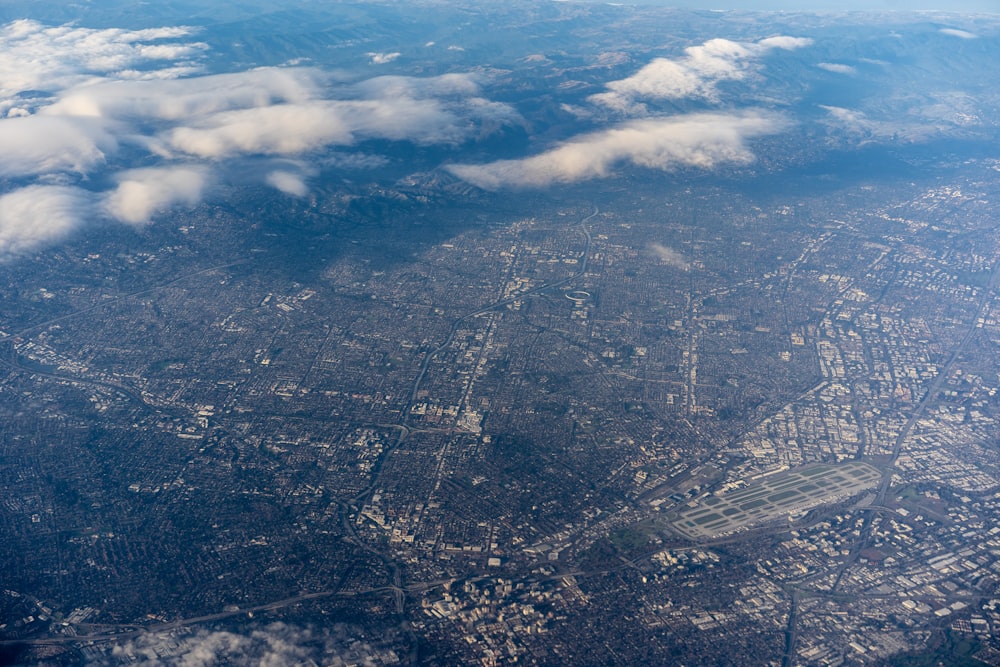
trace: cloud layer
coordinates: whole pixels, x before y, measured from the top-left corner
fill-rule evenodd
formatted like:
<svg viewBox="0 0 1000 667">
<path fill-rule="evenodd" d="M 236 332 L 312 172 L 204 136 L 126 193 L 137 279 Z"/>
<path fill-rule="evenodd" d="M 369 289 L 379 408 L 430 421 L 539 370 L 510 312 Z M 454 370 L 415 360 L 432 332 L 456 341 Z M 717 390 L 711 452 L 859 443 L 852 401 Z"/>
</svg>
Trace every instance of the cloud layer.
<svg viewBox="0 0 1000 667">
<path fill-rule="evenodd" d="M 454 175 L 482 188 L 493 190 L 503 187 L 528 188 L 544 187 L 556 183 L 569 183 L 607 176 L 613 168 L 625 164 L 665 170 L 687 167 L 710 169 L 722 164 L 747 164 L 755 158 L 746 145 L 746 139 L 780 132 L 787 124 L 780 116 L 764 112 L 749 111 L 737 113 L 709 113 L 629 121 L 610 129 L 579 137 L 538 155 L 520 160 L 504 160 L 482 165 L 454 165 L 449 168 Z"/>
<path fill-rule="evenodd" d="M 32 21 L 16 21 L 0 28 L 0 175 L 19 188 L 0 197 L 0 258 L 35 248 L 46 241 L 63 238 L 90 218 L 101 217 L 140 226 L 174 208 L 196 206 L 213 188 L 212 174 L 234 161 L 264 160 L 266 171 L 250 179 L 297 198 L 309 194 L 308 178 L 320 167 L 352 161 L 356 168 L 380 164 L 380 156 L 348 156 L 331 162 L 331 149 L 374 139 L 429 145 L 457 145 L 489 128 L 524 122 L 511 106 L 482 98 L 477 75 L 456 73 L 433 77 L 385 76 L 349 83 L 312 67 L 259 68 L 242 72 L 202 75 L 200 61 L 209 47 L 193 39 L 194 30 L 182 27 L 131 31 L 70 26 L 48 27 Z M 571 140 L 533 157 L 475 165 L 451 165 L 452 173 L 483 188 L 536 187 L 603 177 L 624 164 L 660 169 L 691 167 L 710 169 L 721 164 L 745 164 L 753 159 L 746 140 L 779 131 L 786 123 L 776 115 L 753 111 L 650 118 L 645 102 L 686 97 L 717 100 L 717 82 L 744 78 L 770 50 L 801 48 L 810 40 L 780 35 L 752 43 L 716 39 L 688 48 L 679 60 L 656 59 L 628 78 L 607 83 L 607 92 L 590 97 L 590 103 L 638 118 Z M 373 65 L 391 62 L 399 53 L 370 53 Z M 145 169 L 127 169 L 136 155 L 144 156 Z"/>
<path fill-rule="evenodd" d="M 62 239 L 95 215 L 138 226 L 177 206 L 196 206 L 210 189 L 208 162 L 216 172 L 232 161 L 268 156 L 298 158 L 295 168 L 273 168 L 251 181 L 267 183 L 281 192 L 301 197 L 308 193 L 309 157 L 323 165 L 319 152 L 371 139 L 455 145 L 476 136 L 482 127 L 521 121 L 511 107 L 481 98 L 479 77 L 466 73 L 423 78 L 387 76 L 349 84 L 317 69 L 302 67 L 264 68 L 225 74 L 202 75 L 200 61 L 208 46 L 190 39 L 194 31 L 181 27 L 131 31 L 112 29 L 95 30 L 72 26 L 48 27 L 33 21 L 17 21 L 0 27 L 0 176 L 19 188 L 0 197 L 0 259 L 35 248 L 46 240 Z M 138 170 L 126 168 L 137 152 L 150 167 Z M 42 186 L 52 182 L 81 184 L 79 188 Z M 51 194 L 49 203 L 32 203 L 31 198 Z M 378 54 L 377 62 L 388 62 L 399 54 Z M 377 155 L 356 164 L 379 165 Z"/>
<path fill-rule="evenodd" d="M 50 27 L 31 20 L 19 20 L 0 27 L 0 117 L 7 115 L 10 109 L 19 105 L 12 98 L 22 93 L 20 103 L 33 102 L 34 95 L 22 95 L 26 92 L 57 91 L 82 83 L 94 76 L 108 76 L 125 79 L 175 77 L 200 70 L 198 59 L 207 48 L 202 42 L 178 41 L 192 36 L 193 30 L 184 26 L 131 31 L 114 29 L 97 30 L 73 26 Z"/>
<path fill-rule="evenodd" d="M 812 39 L 787 36 L 775 36 L 754 42 L 738 42 L 725 39 L 713 39 L 686 49 L 679 59 L 656 58 L 629 77 L 608 82 L 605 92 L 589 96 L 586 100 L 592 105 L 632 119 L 607 129 L 571 139 L 541 154 L 523 159 L 498 161 L 481 165 L 458 164 L 447 167 L 453 174 L 472 184 L 485 189 L 545 187 L 554 183 L 569 183 L 610 176 L 617 167 L 628 165 L 664 170 L 683 168 L 711 169 L 724 164 L 747 164 L 755 159 L 747 144 L 749 139 L 782 131 L 790 124 L 780 115 L 759 110 L 751 110 L 669 116 L 657 115 L 647 104 L 659 100 L 698 99 L 715 103 L 721 102 L 717 84 L 722 81 L 743 79 L 752 72 L 761 58 L 775 49 L 792 50 L 811 45 Z M 564 110 L 584 118 L 600 118 L 602 114 L 595 114 L 584 108 L 563 105 Z"/>
</svg>

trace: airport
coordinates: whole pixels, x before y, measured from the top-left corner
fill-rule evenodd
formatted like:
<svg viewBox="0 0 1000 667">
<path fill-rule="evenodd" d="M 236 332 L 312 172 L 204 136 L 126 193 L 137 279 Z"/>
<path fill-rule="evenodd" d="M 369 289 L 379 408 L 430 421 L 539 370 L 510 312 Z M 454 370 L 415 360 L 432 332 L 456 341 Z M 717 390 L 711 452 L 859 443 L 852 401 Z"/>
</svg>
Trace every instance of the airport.
<svg viewBox="0 0 1000 667">
<path fill-rule="evenodd" d="M 809 510 L 817 506 L 854 495 L 875 487 L 881 478 L 881 471 L 867 463 L 852 461 L 844 463 L 811 465 L 753 481 L 747 486 L 719 495 L 708 496 L 681 510 L 673 524 L 675 528 L 687 536 L 697 539 L 713 538 L 736 532 L 757 524 Z"/>
</svg>

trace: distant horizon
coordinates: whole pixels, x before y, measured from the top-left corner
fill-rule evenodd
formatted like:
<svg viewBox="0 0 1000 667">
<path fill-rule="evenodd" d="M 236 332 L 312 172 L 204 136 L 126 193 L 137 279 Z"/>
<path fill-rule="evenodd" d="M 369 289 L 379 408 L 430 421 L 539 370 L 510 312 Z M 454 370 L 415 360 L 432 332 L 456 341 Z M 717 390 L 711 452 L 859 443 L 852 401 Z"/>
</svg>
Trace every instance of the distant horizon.
<svg viewBox="0 0 1000 667">
<path fill-rule="evenodd" d="M 745 0 L 715 0 L 709 4 L 695 0 L 615 0 L 611 3 L 606 0 L 583 0 L 589 2 L 605 2 L 609 4 L 626 4 L 669 7 L 689 9 L 722 10 L 825 12 L 832 11 L 938 11 L 951 13 L 978 12 L 1000 14 L 1000 0 L 953 0 L 944 5 L 938 0 L 844 0 L 840 2 L 803 2 L 799 0 L 758 0 L 750 3 Z"/>
</svg>

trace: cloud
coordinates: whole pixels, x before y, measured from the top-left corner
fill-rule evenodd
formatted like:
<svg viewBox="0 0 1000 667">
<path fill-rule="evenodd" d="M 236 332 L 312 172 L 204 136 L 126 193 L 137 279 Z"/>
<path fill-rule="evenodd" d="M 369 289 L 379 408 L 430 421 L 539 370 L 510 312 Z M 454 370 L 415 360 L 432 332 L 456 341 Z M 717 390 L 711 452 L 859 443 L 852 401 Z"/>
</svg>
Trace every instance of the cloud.
<svg viewBox="0 0 1000 667">
<path fill-rule="evenodd" d="M 245 72 L 204 76 L 168 81 L 102 81 L 73 87 L 60 96 L 58 100 L 39 111 L 42 115 L 100 117 L 105 118 L 180 121 L 224 111 L 263 107 L 271 105 L 308 102 L 321 94 L 325 78 L 319 71 L 308 68 L 261 68 Z"/>
<path fill-rule="evenodd" d="M 360 152 L 352 152 L 332 151 L 324 154 L 317 162 L 319 165 L 335 169 L 352 170 L 361 170 L 376 169 L 389 164 L 389 160 L 385 156 L 371 154 Z"/>
<path fill-rule="evenodd" d="M 969 136 L 970 132 L 982 123 L 978 106 L 972 97 L 958 93 L 944 93 L 928 96 L 926 104 L 914 105 L 910 99 L 905 99 L 902 106 L 898 106 L 899 100 L 887 98 L 888 108 L 873 117 L 857 110 L 833 106 L 820 105 L 830 116 L 824 123 L 831 131 L 827 140 L 835 142 L 842 139 L 855 148 L 874 141 L 912 142 L 923 142 L 944 137 Z"/>
<path fill-rule="evenodd" d="M 793 50 L 806 47 L 812 45 L 813 41 L 811 38 L 806 38 L 786 36 L 775 36 L 757 41 L 757 46 L 766 50 L 771 49 L 776 49 Z"/>
<path fill-rule="evenodd" d="M 390 648 L 371 644 L 356 638 L 362 633 L 359 628 L 338 624 L 321 628 L 302 628 L 279 622 L 275 622 L 242 634 L 237 632 L 200 630 L 186 635 L 178 632 L 147 632 L 114 647 L 102 655 L 96 656 L 93 662 L 97 664 L 120 664 L 124 662 L 136 662 L 153 667 L 165 666 L 178 667 L 208 667 L 218 665 L 230 665 L 234 667 L 277 667 L 287 665 L 321 664 L 334 665 L 355 664 L 364 665 L 398 663 L 398 655 Z M 166 644 L 170 650 L 163 651 Z"/>
<path fill-rule="evenodd" d="M 939 30 L 939 32 L 946 35 L 957 37 L 963 39 L 977 39 L 978 35 L 974 33 L 959 29 L 943 28 Z"/>
<path fill-rule="evenodd" d="M 278 170 L 270 172 L 265 179 L 268 184 L 282 192 L 293 196 L 302 197 L 308 194 L 309 190 L 301 176 L 291 172 Z"/>
<path fill-rule="evenodd" d="M 56 172 L 87 173 L 96 166 L 104 163 L 108 154 L 117 150 L 118 144 L 112 133 L 112 127 L 87 119 L 30 115 L 0 120 L 0 143 L 2 154 L 0 161 L 0 176 L 19 177 Z"/>
<path fill-rule="evenodd" d="M 635 104 L 637 99 L 653 100 L 695 98 L 715 100 L 717 96 L 716 84 L 721 81 L 742 79 L 755 61 L 773 49 L 797 49 L 812 43 L 810 39 L 779 36 L 765 39 L 755 43 L 736 42 L 724 39 L 714 39 L 697 46 L 688 47 L 683 57 L 675 60 L 660 58 L 655 59 L 628 78 L 607 83 L 608 92 L 593 95 L 588 99 L 593 103 L 618 111 L 630 113 L 644 113 L 644 106 Z"/>
<path fill-rule="evenodd" d="M 819 106 L 826 111 L 834 118 L 846 124 L 857 124 L 865 121 L 865 115 L 861 112 L 840 107 L 824 105 Z"/>
<path fill-rule="evenodd" d="M 653 255 L 659 259 L 663 263 L 669 266 L 680 269 L 685 270 L 689 269 L 689 264 L 684 255 L 676 250 L 657 243 L 651 243 L 649 249 Z"/>
<path fill-rule="evenodd" d="M 843 64 L 822 62 L 817 64 L 817 67 L 833 73 L 849 75 L 853 75 L 857 73 L 857 69 L 852 66 Z"/>
<path fill-rule="evenodd" d="M 199 203 L 208 178 L 206 168 L 198 166 L 180 166 L 174 167 L 137 169 L 123 172 L 118 175 L 118 187 L 105 196 L 104 210 L 116 220 L 135 225 L 147 223 L 154 214 L 163 212 L 179 204 L 193 207 Z"/>
<path fill-rule="evenodd" d="M 220 664 L 246 665 L 255 659 L 270 657 L 270 651 L 260 642 L 255 642 L 253 638 L 226 631 L 200 631 L 195 635 L 174 640 L 176 646 L 169 656 L 155 650 L 168 636 L 149 633 L 142 635 L 136 640 L 114 648 L 112 652 L 112 658 L 136 660 L 151 666 L 170 665 L 178 667 L 209 667 Z"/>
<path fill-rule="evenodd" d="M 915 128 L 909 123 L 897 118 L 892 122 L 883 121 L 869 118 L 866 114 L 860 111 L 835 106 L 819 105 L 829 114 L 830 120 L 824 123 L 836 131 L 834 136 L 841 135 L 846 136 L 852 145 L 863 145 L 872 141 L 896 138 L 900 136 L 907 138 L 915 138 Z"/>
<path fill-rule="evenodd" d="M 397 100 L 317 101 L 304 104 L 277 105 L 212 114 L 198 120 L 197 124 L 175 128 L 165 135 L 166 144 L 176 150 L 200 157 L 221 158 L 244 154 L 293 155 L 332 145 L 350 145 L 361 139 L 376 138 L 401 141 L 406 140 L 424 144 L 458 142 L 467 135 L 467 130 L 455 115 L 434 100 L 419 100 L 402 98 Z"/>
<path fill-rule="evenodd" d="M 143 30 L 91 29 L 68 25 L 49 27 L 32 20 L 18 20 L 0 27 L 0 103 L 21 91 L 42 89 L 48 91 L 64 89 L 97 75 L 114 77 L 118 72 L 125 72 L 132 78 L 141 70 L 135 68 L 154 67 L 168 60 L 177 66 L 173 73 L 190 72 L 198 68 L 197 61 L 208 47 L 201 42 L 175 41 L 192 36 L 193 29 L 185 27 L 158 28 Z"/>
<path fill-rule="evenodd" d="M 0 196 L 0 258 L 4 259 L 31 251 L 42 245 L 65 238 L 85 220 L 91 207 L 90 193 L 78 188 L 65 186 L 32 185 Z"/>
<path fill-rule="evenodd" d="M 452 74 L 426 78 L 404 77 L 378 77 L 334 91 L 342 95 L 361 99 L 310 99 L 322 92 L 317 84 L 296 79 L 295 75 L 285 74 L 289 82 L 281 96 L 275 96 L 269 87 L 263 103 L 249 108 L 237 108 L 216 113 L 203 113 L 162 135 L 164 145 L 171 149 L 206 158 L 221 158 L 244 154 L 293 155 L 332 145 L 349 145 L 364 139 L 384 139 L 429 144 L 453 144 L 468 138 L 473 128 L 469 120 L 519 123 L 522 118 L 508 105 L 489 101 L 477 96 L 479 85 L 471 75 Z M 214 101 L 214 106 L 221 106 L 229 97 Z"/>
<path fill-rule="evenodd" d="M 137 226 L 179 205 L 194 206 L 204 198 L 209 180 L 206 163 L 252 183 L 266 182 L 289 195 L 302 196 L 308 192 L 304 179 L 313 169 L 299 161 L 293 169 L 262 165 L 254 156 L 306 156 L 329 168 L 367 169 L 386 164 L 383 157 L 371 155 L 318 155 L 319 151 L 373 140 L 452 145 L 487 134 L 502 125 L 524 123 L 513 107 L 480 97 L 480 75 L 450 74 L 433 77 L 384 76 L 351 83 L 339 76 L 309 67 L 271 67 L 218 75 L 197 75 L 206 45 L 190 40 L 190 28 L 159 28 L 146 30 L 88 29 L 72 26 L 48 27 L 33 21 L 18 21 L 0 26 L 0 178 L 13 179 L 21 189 L 6 196 L 7 219 L 0 255 L 64 237 L 84 220 L 63 204 L 87 200 L 90 214 Z M 28 182 L 72 184 L 87 179 L 89 190 L 110 179 L 116 184 L 106 191 L 23 189 Z M 53 195 L 51 225 L 43 220 L 48 204 L 31 205 L 25 198 L 30 193 Z M 30 220 L 41 220 L 36 234 L 16 224 L 17 210 Z M 388 62 L 400 54 L 372 54 L 377 62 Z M 139 158 L 147 169 L 123 169 Z"/>
<path fill-rule="evenodd" d="M 617 127 L 576 138 L 542 154 L 519 160 L 504 160 L 482 165 L 453 165 L 448 169 L 459 178 L 485 189 L 542 187 L 555 183 L 567 183 L 610 176 L 614 168 L 624 164 L 666 170 L 683 167 L 710 169 L 722 164 L 747 164 L 755 158 L 746 146 L 746 140 L 752 137 L 776 133 L 786 126 L 786 122 L 777 115 L 751 111 L 733 114 L 693 114 L 684 116 L 630 121 Z"/>
<path fill-rule="evenodd" d="M 168 156 L 174 151 L 205 158 L 221 159 L 244 154 L 292 155 L 331 145 L 349 145 L 368 137 L 422 143 L 457 143 L 471 133 L 469 120 L 508 123 L 522 122 L 511 106 L 479 98 L 479 83 L 471 75 L 453 74 L 424 78 L 396 76 L 379 77 L 344 87 L 330 86 L 329 76 L 310 68 L 263 68 L 241 73 L 205 76 L 171 81 L 105 81 L 72 87 L 37 115 L 64 118 L 96 118 L 128 124 L 165 121 L 169 126 L 152 135 L 122 133 L 131 141 L 146 145 L 150 151 Z"/>
<path fill-rule="evenodd" d="M 356 95 L 368 98 L 398 98 L 402 97 L 420 99 L 432 97 L 465 97 L 477 95 L 481 86 L 477 76 L 463 73 L 451 73 L 433 77 L 421 78 L 406 76 L 379 76 L 355 84 L 352 88 Z"/>
<path fill-rule="evenodd" d="M 310 148 L 334 143 L 345 144 L 353 142 L 353 133 L 323 102 L 294 105 L 278 105 L 224 112 L 199 119 L 197 125 L 175 128 L 165 135 L 167 144 L 174 149 L 200 157 L 219 158 L 242 154 L 291 154 L 303 152 Z"/>
<path fill-rule="evenodd" d="M 367 54 L 370 58 L 371 64 L 379 65 L 389 63 L 395 60 L 401 56 L 401 52 L 379 53 L 371 52 Z"/>
</svg>

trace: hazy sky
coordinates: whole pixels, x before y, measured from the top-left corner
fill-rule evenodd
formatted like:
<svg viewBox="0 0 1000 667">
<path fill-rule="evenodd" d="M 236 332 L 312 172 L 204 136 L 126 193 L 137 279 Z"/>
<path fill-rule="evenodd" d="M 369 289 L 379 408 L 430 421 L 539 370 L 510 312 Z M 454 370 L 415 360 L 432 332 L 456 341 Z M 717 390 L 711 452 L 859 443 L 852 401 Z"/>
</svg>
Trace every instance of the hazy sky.
<svg viewBox="0 0 1000 667">
<path fill-rule="evenodd" d="M 649 4 L 706 9 L 742 9 L 765 10 L 810 11 L 864 10 L 936 10 L 958 12 L 976 11 L 981 12 L 1000 13 L 1000 0 L 631 0 L 635 4 Z M 621 0 L 628 4 L 630 0 Z"/>
</svg>

